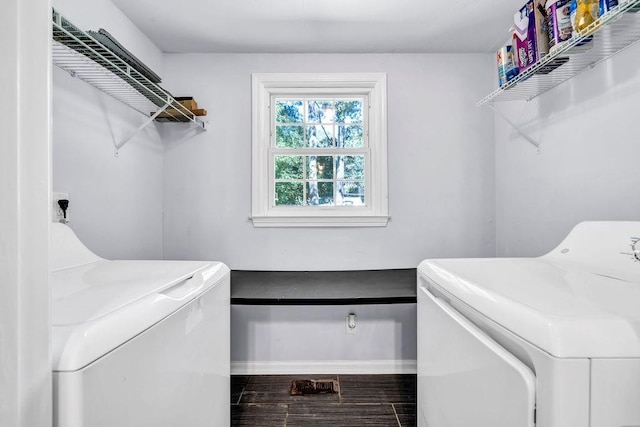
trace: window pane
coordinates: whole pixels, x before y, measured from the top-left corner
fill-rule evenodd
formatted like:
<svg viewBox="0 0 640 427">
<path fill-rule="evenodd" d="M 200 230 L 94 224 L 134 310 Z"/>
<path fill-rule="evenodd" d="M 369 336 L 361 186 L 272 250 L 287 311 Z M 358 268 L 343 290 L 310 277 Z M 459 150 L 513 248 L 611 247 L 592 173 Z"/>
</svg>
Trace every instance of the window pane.
<svg viewBox="0 0 640 427">
<path fill-rule="evenodd" d="M 361 180 L 365 178 L 365 163 L 364 156 L 340 156 L 339 166 L 343 169 L 338 171 L 338 179 L 344 179 Z"/>
<path fill-rule="evenodd" d="M 303 179 L 303 156 L 275 156 L 275 179 Z"/>
<path fill-rule="evenodd" d="M 338 191 L 339 195 L 336 205 L 351 206 L 361 206 L 365 204 L 365 193 L 364 182 L 360 181 L 355 181 L 347 182 L 341 181 L 343 182 L 338 182 Z"/>
<path fill-rule="evenodd" d="M 333 156 L 307 156 L 307 179 L 333 179 L 334 172 L 333 163 L 334 159 Z"/>
<path fill-rule="evenodd" d="M 355 148 L 364 148 L 363 129 L 361 125 L 356 125 L 354 126 L 339 126 L 337 130 L 336 141 L 336 147 Z"/>
<path fill-rule="evenodd" d="M 349 101 L 345 100 L 346 101 L 336 101 L 335 106 L 335 121 L 339 123 L 362 123 L 362 101 L 358 100 L 353 100 Z"/>
<path fill-rule="evenodd" d="M 301 126 L 276 126 L 276 148 L 296 148 L 304 146 L 303 127 Z"/>
<path fill-rule="evenodd" d="M 275 104 L 276 106 L 276 123 L 303 123 L 303 104 L 302 100 L 276 100 Z"/>
<path fill-rule="evenodd" d="M 335 110 L 333 102 L 329 100 L 308 100 L 307 103 L 307 109 L 308 117 L 307 121 L 311 123 L 333 123 L 335 119 Z"/>
<path fill-rule="evenodd" d="M 319 182 L 313 181 L 307 183 L 307 199 L 306 204 L 316 206 L 329 205 L 333 205 L 333 190 L 334 182 Z"/>
<path fill-rule="evenodd" d="M 275 206 L 288 206 L 303 205 L 303 182 L 275 182 Z"/>
<path fill-rule="evenodd" d="M 315 148 L 324 148 L 333 146 L 333 125 L 314 125 L 312 126 L 307 126 L 307 135 L 308 147 Z"/>
</svg>

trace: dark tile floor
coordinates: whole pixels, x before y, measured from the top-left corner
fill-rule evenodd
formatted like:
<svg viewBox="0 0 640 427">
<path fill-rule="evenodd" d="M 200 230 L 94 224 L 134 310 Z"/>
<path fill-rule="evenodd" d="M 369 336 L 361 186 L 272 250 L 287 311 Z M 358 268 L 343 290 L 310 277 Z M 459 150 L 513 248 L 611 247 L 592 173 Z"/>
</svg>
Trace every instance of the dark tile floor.
<svg viewBox="0 0 640 427">
<path fill-rule="evenodd" d="M 275 376 L 231 376 L 231 426 L 269 427 L 274 426 L 346 426 L 385 426 L 404 427 L 416 425 L 416 375 L 279 375 Z M 297 379 L 338 379 L 341 391 L 336 394 L 324 394 L 297 396 L 290 396 L 291 382 Z"/>
</svg>

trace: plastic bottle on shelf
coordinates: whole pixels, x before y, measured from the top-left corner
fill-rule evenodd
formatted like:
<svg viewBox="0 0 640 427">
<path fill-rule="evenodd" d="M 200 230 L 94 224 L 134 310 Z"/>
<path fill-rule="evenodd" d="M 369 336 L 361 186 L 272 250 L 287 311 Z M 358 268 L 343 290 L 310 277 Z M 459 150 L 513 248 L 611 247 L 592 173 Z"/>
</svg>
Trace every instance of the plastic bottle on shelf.
<svg viewBox="0 0 640 427">
<path fill-rule="evenodd" d="M 518 67 L 513 55 L 512 39 L 511 38 L 497 51 L 497 59 L 499 83 L 499 87 L 503 87 L 508 82 L 518 75 L 519 71 Z"/>
<path fill-rule="evenodd" d="M 580 37 L 580 34 L 576 28 L 576 18 L 578 7 L 578 0 L 571 0 L 570 5 L 570 21 L 572 25 L 572 38 Z M 571 50 L 572 53 L 576 53 L 588 50 L 592 48 L 594 44 L 590 43 L 593 39 L 592 34 L 583 40 L 576 44 Z"/>
<path fill-rule="evenodd" d="M 576 0 L 575 16 L 572 21 L 574 30 L 581 34 L 587 27 L 596 21 L 599 17 L 599 0 Z"/>
</svg>

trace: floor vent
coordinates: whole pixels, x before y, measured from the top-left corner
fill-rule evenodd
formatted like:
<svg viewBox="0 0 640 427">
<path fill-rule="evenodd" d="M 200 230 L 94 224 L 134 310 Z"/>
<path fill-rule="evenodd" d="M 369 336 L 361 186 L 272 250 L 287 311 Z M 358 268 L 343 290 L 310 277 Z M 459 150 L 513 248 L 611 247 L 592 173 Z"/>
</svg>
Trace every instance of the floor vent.
<svg viewBox="0 0 640 427">
<path fill-rule="evenodd" d="M 314 394 L 337 393 L 339 392 L 339 384 L 337 379 L 324 379 L 316 380 L 311 379 L 307 380 L 296 380 L 292 381 L 291 395 L 307 395 Z"/>
</svg>

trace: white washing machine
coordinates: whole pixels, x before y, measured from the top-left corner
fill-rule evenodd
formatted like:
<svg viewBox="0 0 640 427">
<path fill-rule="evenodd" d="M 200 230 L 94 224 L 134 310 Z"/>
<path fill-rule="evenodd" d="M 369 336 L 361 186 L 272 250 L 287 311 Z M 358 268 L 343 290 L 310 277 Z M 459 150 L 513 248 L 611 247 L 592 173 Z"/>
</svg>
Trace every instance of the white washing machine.
<svg viewBox="0 0 640 427">
<path fill-rule="evenodd" d="M 454 259 L 422 261 L 418 269 L 418 426 L 427 427 L 639 427 L 640 420 L 640 222 L 585 222 L 576 226 L 556 249 L 539 258 Z"/>
<path fill-rule="evenodd" d="M 55 223 L 52 228 L 52 255 L 54 427 L 125 427 L 228 426 L 230 422 L 229 400 L 230 380 L 230 270 L 220 262 L 163 261 L 111 261 L 100 258 L 87 249 L 67 226 Z"/>
</svg>

